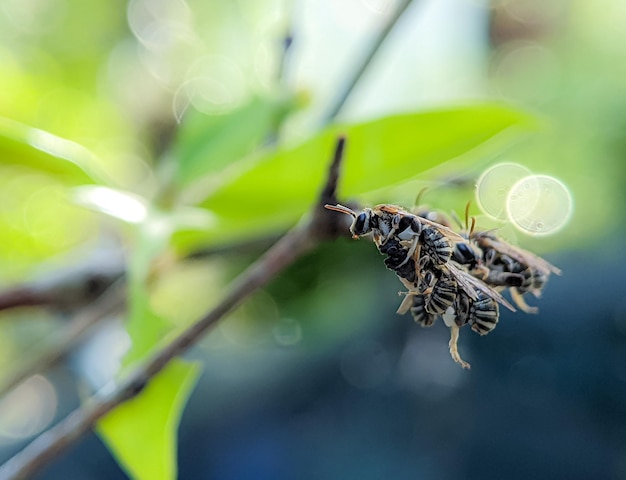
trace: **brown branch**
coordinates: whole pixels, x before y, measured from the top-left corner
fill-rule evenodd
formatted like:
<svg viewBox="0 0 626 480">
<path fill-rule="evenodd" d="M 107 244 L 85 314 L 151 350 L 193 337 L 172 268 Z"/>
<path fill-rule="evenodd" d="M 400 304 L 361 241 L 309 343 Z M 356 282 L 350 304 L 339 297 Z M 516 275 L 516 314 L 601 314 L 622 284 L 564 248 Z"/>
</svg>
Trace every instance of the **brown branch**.
<svg viewBox="0 0 626 480">
<path fill-rule="evenodd" d="M 113 249 L 100 247 L 92 252 L 88 258 L 78 263 L 66 266 L 62 269 L 45 272 L 37 275 L 37 280 L 0 290 L 0 311 L 20 307 L 46 307 L 57 311 L 72 312 L 90 305 L 94 301 L 117 280 L 124 275 L 124 266 L 121 249 L 117 248 Z"/>
<path fill-rule="evenodd" d="M 334 238 L 346 226 L 343 216 L 334 214 L 323 207 L 326 203 L 337 203 L 336 190 L 346 140 L 339 137 L 326 182 L 320 194 L 319 200 L 313 207 L 311 214 L 291 230 L 233 282 L 221 302 L 172 341 L 158 351 L 112 390 L 100 392 L 82 407 L 76 410 L 54 427 L 41 435 L 20 452 L 0 467 L 0 480 L 29 478 L 92 428 L 97 421 L 120 404 L 138 394 L 152 377 L 161 371 L 171 360 L 194 344 L 211 328 L 252 294 L 269 282 L 288 266 L 314 248 L 323 240 Z"/>
<path fill-rule="evenodd" d="M 82 337 L 89 329 L 105 318 L 121 310 L 125 302 L 124 280 L 118 280 L 114 285 L 91 304 L 82 310 L 59 332 L 52 344 L 47 346 L 45 351 L 23 363 L 20 368 L 11 374 L 9 378 L 0 385 L 0 398 L 24 380 L 37 373 L 44 371 L 66 356 L 70 350 Z"/>
</svg>

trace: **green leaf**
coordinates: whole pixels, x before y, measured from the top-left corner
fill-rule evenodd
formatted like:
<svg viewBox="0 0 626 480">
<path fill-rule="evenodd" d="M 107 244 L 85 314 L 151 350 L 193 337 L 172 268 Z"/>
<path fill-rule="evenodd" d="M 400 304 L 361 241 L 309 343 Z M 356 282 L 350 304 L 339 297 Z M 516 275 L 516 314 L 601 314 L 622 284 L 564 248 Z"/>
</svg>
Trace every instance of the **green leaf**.
<svg viewBox="0 0 626 480">
<path fill-rule="evenodd" d="M 153 348 L 160 342 L 167 330 L 168 323 L 151 309 L 149 295 L 148 278 L 153 260 L 166 249 L 172 232 L 172 225 L 167 218 L 151 212 L 143 223 L 139 225 L 138 234 L 128 266 L 128 289 L 130 303 L 126 328 L 132 343 L 129 351 L 124 358 L 123 365 L 129 365 L 146 357 Z"/>
<path fill-rule="evenodd" d="M 150 204 L 148 200 L 138 195 L 104 186 L 86 185 L 72 189 L 74 201 L 79 204 L 121 220 L 132 225 L 135 241 L 128 265 L 128 288 L 129 310 L 126 328 L 132 342 L 131 348 L 123 360 L 125 366 L 142 359 L 160 342 L 168 328 L 168 323 L 151 309 L 148 280 L 153 260 L 167 249 L 172 233 L 178 230 L 195 229 L 205 229 L 212 225 L 213 219 L 208 211 L 195 208 L 180 207 L 170 212 L 165 212 Z"/>
<path fill-rule="evenodd" d="M 527 131 L 537 129 L 538 120 L 526 113 L 497 104 L 482 104 L 472 106 L 392 116 L 360 124 L 333 126 L 294 148 L 280 149 L 259 159 L 255 165 L 216 188 L 201 205 L 217 216 L 218 228 L 208 232 L 187 232 L 176 235 L 176 244 L 183 247 L 200 242 L 223 241 L 271 232 L 294 223 L 313 203 L 324 180 L 337 137 L 340 133 L 347 137 L 346 155 L 339 190 L 342 198 L 355 197 L 371 191 L 391 186 L 424 175 L 426 171 L 451 160 L 457 159 L 479 148 L 482 155 L 489 155 L 502 148 L 504 142 L 509 142 Z M 502 142 L 493 141 L 497 136 L 502 136 Z"/>
<path fill-rule="evenodd" d="M 177 431 L 183 409 L 201 371 L 200 364 L 191 364 L 176 358 L 150 381 L 139 395 L 120 405 L 99 421 L 97 427 L 97 432 L 119 463 L 134 480 L 174 480 L 177 475 Z"/>
<path fill-rule="evenodd" d="M 97 165 L 94 154 L 82 145 L 39 129 L 28 126 L 8 118 L 0 117 L 0 163 L 22 165 L 61 178 L 67 183 L 74 185 L 97 182 L 105 179 L 105 175 L 101 172 Z"/>
<path fill-rule="evenodd" d="M 144 198 L 136 194 L 104 186 L 86 185 L 77 187 L 72 190 L 73 198 L 74 202 L 87 208 L 103 213 L 131 224 L 137 224 L 146 221 L 149 211 L 149 202 Z"/>
<path fill-rule="evenodd" d="M 179 133 L 171 159 L 176 162 L 176 183 L 181 186 L 191 183 L 211 172 L 217 172 L 233 162 L 241 159 L 261 143 L 279 124 L 281 120 L 293 106 L 293 101 L 266 97 L 254 97 L 245 105 L 229 113 L 222 115 L 207 115 L 195 110 L 190 112 L 184 121 Z"/>
</svg>

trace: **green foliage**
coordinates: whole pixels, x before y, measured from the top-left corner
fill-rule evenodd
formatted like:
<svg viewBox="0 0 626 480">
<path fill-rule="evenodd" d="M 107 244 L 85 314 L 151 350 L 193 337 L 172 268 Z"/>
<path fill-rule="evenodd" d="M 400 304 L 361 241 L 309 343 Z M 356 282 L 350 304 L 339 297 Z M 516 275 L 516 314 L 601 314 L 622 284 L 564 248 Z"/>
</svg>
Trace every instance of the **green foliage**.
<svg viewBox="0 0 626 480">
<path fill-rule="evenodd" d="M 132 342 L 130 350 L 124 358 L 124 365 L 131 365 L 137 361 L 147 357 L 150 352 L 159 342 L 167 330 L 167 322 L 152 310 L 149 302 L 148 279 L 152 262 L 166 249 L 170 234 L 169 227 L 165 221 L 155 218 L 147 218 L 138 228 L 137 242 L 128 266 L 128 291 L 130 302 L 126 327 Z"/>
<path fill-rule="evenodd" d="M 97 431 L 122 467 L 128 472 L 131 477 L 140 480 L 165 480 L 177 478 L 176 458 L 177 448 L 176 436 L 179 421 L 186 402 L 196 382 L 201 370 L 200 366 L 175 359 L 166 366 L 158 375 L 153 378 L 139 395 L 119 406 L 98 422 Z"/>
<path fill-rule="evenodd" d="M 66 183 L 77 185 L 93 182 L 99 175 L 96 171 L 96 167 L 93 154 L 83 146 L 71 141 L 56 136 L 48 132 L 28 126 L 7 118 L 0 117 L 0 156 L 3 164 L 12 164 L 26 167 L 39 172 L 57 177 Z"/>
<path fill-rule="evenodd" d="M 233 111 L 223 115 L 209 115 L 193 110 L 187 114 L 179 132 L 170 158 L 175 164 L 175 181 L 181 188 L 208 174 L 219 174 L 220 170 L 243 158 L 264 141 L 272 132 L 277 130 L 279 125 L 290 109 L 293 102 L 275 98 L 255 96 L 244 105 Z"/>
<path fill-rule="evenodd" d="M 177 244 L 185 248 L 198 243 L 222 242 L 231 239 L 267 234 L 293 224 L 312 203 L 323 181 L 338 135 L 347 136 L 347 148 L 340 189 L 345 198 L 353 198 L 370 191 L 388 187 L 418 176 L 439 165 L 467 154 L 508 130 L 507 141 L 537 127 L 536 118 L 505 106 L 490 104 L 478 104 L 472 106 L 391 116 L 365 123 L 331 126 L 298 146 L 278 149 L 248 161 L 238 171 L 213 179 L 210 195 L 200 204 L 217 217 L 216 229 L 182 233 L 176 236 Z M 501 148 L 502 143 L 494 142 L 490 149 Z"/>
</svg>

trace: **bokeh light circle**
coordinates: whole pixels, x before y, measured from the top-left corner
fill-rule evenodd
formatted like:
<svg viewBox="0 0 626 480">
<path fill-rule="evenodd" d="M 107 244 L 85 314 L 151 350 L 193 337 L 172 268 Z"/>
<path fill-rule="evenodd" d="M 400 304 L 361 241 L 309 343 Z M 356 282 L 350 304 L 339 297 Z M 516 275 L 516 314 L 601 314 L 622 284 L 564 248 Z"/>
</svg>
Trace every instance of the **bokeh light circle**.
<svg viewBox="0 0 626 480">
<path fill-rule="evenodd" d="M 506 201 L 506 207 L 508 218 L 519 230 L 532 235 L 548 235 L 554 233 L 564 227 L 571 217 L 573 210 L 573 200 L 571 194 L 566 186 L 556 178 L 545 175 L 530 175 L 520 180 L 511 188 Z"/>
<path fill-rule="evenodd" d="M 512 187 L 520 180 L 531 175 L 531 171 L 522 165 L 507 162 L 497 164 L 484 171 L 477 181 L 475 194 L 479 207 L 483 213 L 497 220 L 507 220 L 506 201 Z"/>
</svg>

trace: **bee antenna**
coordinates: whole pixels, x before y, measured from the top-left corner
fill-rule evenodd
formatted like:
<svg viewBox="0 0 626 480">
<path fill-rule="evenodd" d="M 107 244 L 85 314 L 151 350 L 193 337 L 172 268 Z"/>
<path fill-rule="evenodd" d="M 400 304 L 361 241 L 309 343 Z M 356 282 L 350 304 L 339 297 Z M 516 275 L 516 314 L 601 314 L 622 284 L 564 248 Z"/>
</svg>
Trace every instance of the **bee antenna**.
<svg viewBox="0 0 626 480">
<path fill-rule="evenodd" d="M 470 238 L 474 231 L 476 223 L 476 219 L 475 217 L 471 217 L 471 226 L 469 230 L 468 237 L 469 238 Z"/>
<path fill-rule="evenodd" d="M 429 188 L 430 187 L 423 187 L 418 193 L 415 200 L 414 206 L 419 206 L 422 198 L 423 196 Z"/>
<path fill-rule="evenodd" d="M 326 204 L 324 206 L 326 209 L 335 211 L 350 215 L 354 218 L 358 217 L 357 216 L 357 215 L 354 211 L 347 207 L 339 204 L 335 205 Z"/>
<path fill-rule="evenodd" d="M 469 211 L 471 203 L 471 201 L 468 201 L 465 208 L 465 227 L 467 231 L 469 227 Z"/>
</svg>

